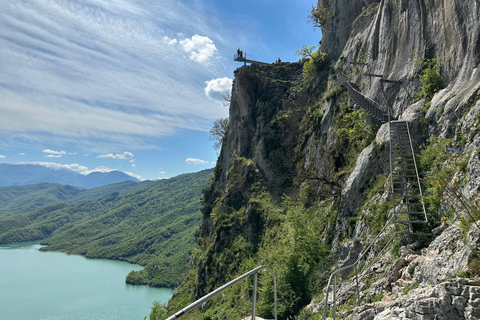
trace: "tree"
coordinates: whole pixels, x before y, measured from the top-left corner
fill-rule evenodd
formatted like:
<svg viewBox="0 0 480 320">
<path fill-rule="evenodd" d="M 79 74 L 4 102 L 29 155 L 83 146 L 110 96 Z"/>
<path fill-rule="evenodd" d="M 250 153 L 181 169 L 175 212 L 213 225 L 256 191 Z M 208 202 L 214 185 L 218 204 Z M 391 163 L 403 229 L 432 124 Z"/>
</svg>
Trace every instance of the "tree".
<svg viewBox="0 0 480 320">
<path fill-rule="evenodd" d="M 214 143 L 214 149 L 217 150 L 222 147 L 223 140 L 226 134 L 229 123 L 229 119 L 227 118 L 217 118 L 219 119 L 215 119 L 213 126 L 209 131 L 210 135 L 210 140 L 215 142 Z"/>
<path fill-rule="evenodd" d="M 151 311 L 149 318 L 149 320 L 163 320 L 167 318 L 167 307 L 165 303 L 160 303 L 156 301 L 154 301 L 152 310 Z"/>
<path fill-rule="evenodd" d="M 308 20 L 312 22 L 315 28 L 323 26 L 327 20 L 329 11 L 328 8 L 320 5 L 316 7 L 312 6 L 312 8 L 308 17 Z"/>
<path fill-rule="evenodd" d="M 231 102 L 231 93 L 229 92 L 227 92 L 222 95 L 222 102 L 224 107 L 229 107 L 229 106 Z"/>
<path fill-rule="evenodd" d="M 302 59 L 306 59 L 313 58 L 312 55 L 313 50 L 317 47 L 315 46 L 311 46 L 309 47 L 303 44 L 302 49 L 296 51 L 295 55 L 302 56 Z"/>
</svg>

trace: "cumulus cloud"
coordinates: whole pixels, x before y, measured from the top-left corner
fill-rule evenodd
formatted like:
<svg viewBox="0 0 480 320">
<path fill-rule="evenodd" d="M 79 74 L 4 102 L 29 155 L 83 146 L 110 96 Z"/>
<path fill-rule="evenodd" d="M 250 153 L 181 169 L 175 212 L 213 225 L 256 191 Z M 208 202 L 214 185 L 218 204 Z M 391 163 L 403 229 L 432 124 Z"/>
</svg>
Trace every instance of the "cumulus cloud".
<svg viewBox="0 0 480 320">
<path fill-rule="evenodd" d="M 0 158 L 6 158 L 6 156 L 4 155 L 0 155 Z"/>
<path fill-rule="evenodd" d="M 172 46 L 178 43 L 178 40 L 174 38 L 170 38 L 167 36 L 166 35 L 163 39 L 167 44 Z"/>
<path fill-rule="evenodd" d="M 105 154 L 97 156 L 96 158 L 103 158 L 120 159 L 124 159 L 122 160 L 130 159 L 134 157 L 133 153 L 129 152 L 125 152 L 122 154 Z"/>
<path fill-rule="evenodd" d="M 206 83 L 206 87 L 204 89 L 205 94 L 209 97 L 215 99 L 219 100 L 223 99 L 224 95 L 229 93 L 231 91 L 232 85 L 233 80 L 227 77 L 222 77 L 224 78 L 219 78 L 210 80 L 205 82 Z"/>
<path fill-rule="evenodd" d="M 50 155 L 46 157 L 52 157 L 51 155 L 58 157 L 62 157 L 61 156 L 66 154 L 66 152 L 64 151 L 57 151 L 49 149 L 45 149 L 41 151 L 44 153 L 46 153 Z"/>
<path fill-rule="evenodd" d="M 58 155 L 50 154 L 45 157 L 50 158 L 61 158 L 62 156 L 63 155 Z"/>
<path fill-rule="evenodd" d="M 189 164 L 199 165 L 203 164 L 207 164 L 210 162 L 196 158 L 188 158 L 184 161 Z"/>
<path fill-rule="evenodd" d="M 20 156 L 25 156 L 27 154 L 25 153 L 19 153 Z"/>
<path fill-rule="evenodd" d="M 214 55 L 217 50 L 216 46 L 210 38 L 198 35 L 194 35 L 189 40 L 188 38 L 180 41 L 180 43 L 185 51 L 185 52 L 189 53 L 189 58 L 194 61 L 201 63 L 205 63 L 209 61 L 210 58 Z"/>
</svg>

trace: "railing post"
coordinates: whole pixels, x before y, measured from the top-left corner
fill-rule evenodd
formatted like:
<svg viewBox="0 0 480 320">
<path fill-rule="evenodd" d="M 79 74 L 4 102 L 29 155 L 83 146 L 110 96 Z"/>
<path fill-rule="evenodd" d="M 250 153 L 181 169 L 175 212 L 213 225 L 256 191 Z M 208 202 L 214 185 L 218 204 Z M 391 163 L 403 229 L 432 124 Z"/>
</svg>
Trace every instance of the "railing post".
<svg viewBox="0 0 480 320">
<path fill-rule="evenodd" d="M 252 303 L 252 315 L 251 319 L 254 320 L 256 319 L 256 305 L 257 287 L 257 277 L 258 273 L 255 273 L 254 276 L 253 292 Z"/>
<path fill-rule="evenodd" d="M 357 266 L 356 263 L 354 267 L 355 271 L 356 285 L 356 300 L 355 304 L 358 304 L 358 306 L 360 302 L 359 293 L 359 284 L 358 279 Z"/>
<path fill-rule="evenodd" d="M 336 280 L 337 276 L 335 273 L 334 277 L 333 292 L 333 319 L 335 320 L 336 318 Z"/>
</svg>

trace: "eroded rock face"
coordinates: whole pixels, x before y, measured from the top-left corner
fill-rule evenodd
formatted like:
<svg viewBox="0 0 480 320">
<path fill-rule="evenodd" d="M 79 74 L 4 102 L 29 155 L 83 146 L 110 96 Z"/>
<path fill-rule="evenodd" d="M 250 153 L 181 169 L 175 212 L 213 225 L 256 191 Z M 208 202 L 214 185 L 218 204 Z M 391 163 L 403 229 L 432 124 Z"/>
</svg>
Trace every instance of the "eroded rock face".
<svg viewBox="0 0 480 320">
<path fill-rule="evenodd" d="M 462 235 L 464 231 L 456 225 L 453 225 L 448 228 L 432 242 L 424 254 L 411 262 L 415 267 L 413 276 L 413 280 L 418 283 L 422 283 L 435 284 L 447 278 L 452 275 L 457 271 L 462 270 L 467 270 L 468 262 L 468 258 L 472 249 L 465 244 Z"/>
<path fill-rule="evenodd" d="M 453 320 L 470 319 L 468 320 L 480 319 L 480 280 L 457 279 L 447 281 L 432 287 L 422 287 L 412 290 L 406 295 L 397 299 L 393 302 L 380 302 L 363 306 L 355 309 L 351 312 L 344 314 L 344 318 L 349 317 L 354 320 L 402 320 L 406 319 L 425 320 Z"/>
<path fill-rule="evenodd" d="M 350 36 L 354 20 L 362 13 L 362 8 L 368 8 L 373 3 L 378 3 L 378 0 L 344 1 L 346 0 L 319 0 L 318 5 L 329 10 L 329 16 L 322 28 L 322 50 L 331 54 L 334 59 L 337 59 L 340 55 Z"/>
</svg>

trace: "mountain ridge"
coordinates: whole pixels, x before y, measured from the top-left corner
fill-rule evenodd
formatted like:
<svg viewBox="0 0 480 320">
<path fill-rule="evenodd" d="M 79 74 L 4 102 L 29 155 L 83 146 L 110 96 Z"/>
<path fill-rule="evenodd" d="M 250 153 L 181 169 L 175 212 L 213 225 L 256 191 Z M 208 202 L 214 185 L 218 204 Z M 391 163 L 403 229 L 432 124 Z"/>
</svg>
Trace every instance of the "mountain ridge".
<svg viewBox="0 0 480 320">
<path fill-rule="evenodd" d="M 92 172 L 86 175 L 80 173 L 66 168 L 52 168 L 39 164 L 21 163 L 17 164 L 5 163 L 0 163 L 0 187 L 8 186 L 36 184 L 44 182 L 55 183 L 88 189 L 128 180 L 132 181 L 139 182 L 140 180 L 125 173 L 115 170 L 108 172 Z"/>
</svg>

